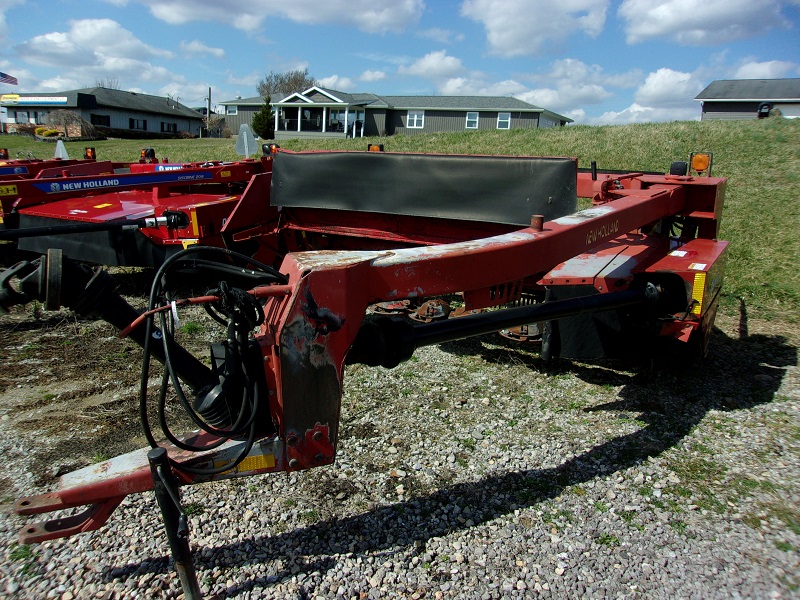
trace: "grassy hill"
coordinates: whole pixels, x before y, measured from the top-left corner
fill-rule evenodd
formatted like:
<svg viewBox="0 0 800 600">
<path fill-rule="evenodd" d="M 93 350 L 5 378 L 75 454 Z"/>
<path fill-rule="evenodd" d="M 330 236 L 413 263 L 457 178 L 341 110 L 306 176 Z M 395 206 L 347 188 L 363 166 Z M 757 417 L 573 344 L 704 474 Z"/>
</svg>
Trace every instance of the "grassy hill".
<svg viewBox="0 0 800 600">
<path fill-rule="evenodd" d="M 710 151 L 714 153 L 713 175 L 729 178 L 720 237 L 731 241 L 725 288 L 725 303 L 744 302 L 752 313 L 797 322 L 800 317 L 800 180 L 800 120 L 772 118 L 758 121 L 706 122 L 683 122 L 618 126 L 575 126 L 550 130 L 487 131 L 388 137 L 379 140 L 388 151 L 567 156 L 577 157 L 582 168 L 596 160 L 600 168 L 638 170 L 665 171 L 673 160 L 686 159 L 691 151 Z M 95 146 L 99 159 L 134 160 L 143 146 L 154 146 L 159 157 L 167 157 L 173 161 L 236 160 L 233 139 L 151 141 L 110 140 L 90 143 L 78 142 L 66 144 L 71 157 L 81 156 L 85 145 Z M 282 147 L 295 150 L 322 149 L 365 150 L 368 139 L 351 140 L 297 140 L 281 142 Z M 15 136 L 0 136 L 0 146 L 8 148 L 12 157 L 18 152 L 30 151 L 39 158 L 52 156 L 53 145 Z"/>
</svg>

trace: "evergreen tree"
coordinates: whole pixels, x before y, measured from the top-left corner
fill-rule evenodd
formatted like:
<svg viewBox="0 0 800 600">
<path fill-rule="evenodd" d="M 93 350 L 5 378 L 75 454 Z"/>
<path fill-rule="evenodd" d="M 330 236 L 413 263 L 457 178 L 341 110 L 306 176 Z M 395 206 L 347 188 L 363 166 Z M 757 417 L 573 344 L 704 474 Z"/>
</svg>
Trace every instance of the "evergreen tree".
<svg viewBox="0 0 800 600">
<path fill-rule="evenodd" d="M 258 113 L 253 116 L 251 126 L 256 135 L 264 139 L 274 139 L 274 114 L 270 107 L 270 102 L 271 98 L 268 94 L 265 99 L 265 104 Z"/>
</svg>

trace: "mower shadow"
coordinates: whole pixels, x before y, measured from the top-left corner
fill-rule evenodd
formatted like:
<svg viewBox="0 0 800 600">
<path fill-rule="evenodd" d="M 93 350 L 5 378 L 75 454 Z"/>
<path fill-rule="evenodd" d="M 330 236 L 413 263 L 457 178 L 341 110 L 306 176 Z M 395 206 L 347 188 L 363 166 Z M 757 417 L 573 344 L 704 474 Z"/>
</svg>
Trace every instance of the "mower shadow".
<svg viewBox="0 0 800 600">
<path fill-rule="evenodd" d="M 226 598 L 257 588 L 265 588 L 289 576 L 332 568 L 337 560 L 332 555 L 308 560 L 321 554 L 364 553 L 392 554 L 412 544 L 418 554 L 424 553 L 426 541 L 468 527 L 455 519 L 443 519 L 440 515 L 451 515 L 456 505 L 470 512 L 470 518 L 476 526 L 522 507 L 531 507 L 556 497 L 568 488 L 622 471 L 666 452 L 693 430 L 709 411 L 740 410 L 771 402 L 787 369 L 798 364 L 797 348 L 782 336 L 750 335 L 740 327 L 741 338 L 730 338 L 718 329 L 713 332 L 708 359 L 700 365 L 692 365 L 678 371 L 654 371 L 648 366 L 635 371 L 621 371 L 602 364 L 546 363 L 533 354 L 497 345 L 496 337 L 472 339 L 449 345 L 448 351 L 478 354 L 490 362 L 520 361 L 534 371 L 552 374 L 570 372 L 588 382 L 619 387 L 618 400 L 584 410 L 638 412 L 637 420 L 646 424 L 638 431 L 611 439 L 552 468 L 526 470 L 487 476 L 477 480 L 448 486 L 427 495 L 381 507 L 350 517 L 330 519 L 273 536 L 255 537 L 206 550 L 194 559 L 198 568 L 231 568 L 240 563 L 228 558 L 244 551 L 250 563 L 257 552 L 263 564 L 275 566 L 270 575 L 255 578 L 226 591 Z M 150 572 L 166 573 L 167 560 L 157 558 L 113 570 L 111 578 L 135 576 Z M 409 504 L 420 518 L 408 519 L 404 515 Z"/>
</svg>

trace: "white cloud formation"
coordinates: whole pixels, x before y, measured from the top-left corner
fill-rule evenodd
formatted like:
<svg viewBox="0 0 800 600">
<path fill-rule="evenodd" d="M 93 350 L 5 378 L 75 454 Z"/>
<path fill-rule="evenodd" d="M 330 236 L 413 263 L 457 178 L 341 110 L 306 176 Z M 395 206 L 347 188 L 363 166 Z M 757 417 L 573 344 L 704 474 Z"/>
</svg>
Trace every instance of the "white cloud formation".
<svg viewBox="0 0 800 600">
<path fill-rule="evenodd" d="M 517 94 L 525 90 L 525 86 L 514 80 L 506 80 L 498 82 L 488 82 L 479 78 L 457 77 L 448 79 L 438 86 L 437 91 L 443 95 L 470 96 L 508 96 Z"/>
<path fill-rule="evenodd" d="M 538 54 L 557 46 L 573 34 L 579 33 L 594 37 L 600 34 L 604 27 L 609 0 L 563 0 L 559 2 L 540 0 L 464 0 L 461 9 L 461 15 L 483 24 L 486 30 L 490 53 L 508 57 Z"/>
<path fill-rule="evenodd" d="M 0 8 L 0 44 L 5 44 L 7 40 L 8 27 L 6 21 L 5 12 L 15 6 L 24 4 L 25 0 L 4 0 Z"/>
<path fill-rule="evenodd" d="M 448 45 L 462 41 L 466 38 L 463 33 L 459 33 L 454 31 L 440 28 L 429 28 L 418 32 L 416 36 L 426 39 L 432 40 L 440 44 Z"/>
<path fill-rule="evenodd" d="M 736 79 L 771 79 L 793 77 L 800 75 L 800 65 L 797 63 L 786 61 L 771 60 L 763 62 L 749 61 L 741 65 L 736 71 L 734 77 Z"/>
<path fill-rule="evenodd" d="M 637 90 L 634 96 L 636 102 L 646 107 L 672 107 L 691 106 L 694 98 L 698 94 L 706 87 L 705 83 L 696 78 L 693 74 L 677 71 L 667 68 L 661 68 L 646 77 L 645 81 Z"/>
<path fill-rule="evenodd" d="M 140 63 L 143 58 L 154 57 L 171 58 L 172 54 L 167 51 L 154 48 L 138 39 L 129 31 L 111 19 L 84 19 L 69 21 L 69 30 L 62 32 L 53 32 L 37 36 L 16 46 L 14 51 L 27 62 L 37 65 L 74 68 L 83 67 L 93 67 L 106 68 L 105 64 L 134 56 Z"/>
<path fill-rule="evenodd" d="M 445 50 L 431 52 L 407 66 L 402 66 L 398 69 L 398 73 L 406 75 L 416 76 L 435 81 L 444 80 L 455 76 L 465 71 L 460 59 L 447 55 Z"/>
<path fill-rule="evenodd" d="M 84 19 L 69 21 L 67 30 L 39 35 L 14 47 L 15 54 L 30 64 L 58 68 L 60 76 L 40 82 L 39 89 L 50 89 L 58 85 L 60 90 L 92 86 L 96 81 L 110 77 L 119 81 L 123 89 L 130 90 L 135 85 L 141 86 L 149 83 L 152 87 L 169 83 L 183 87 L 187 85 L 187 77 L 174 73 L 164 66 L 152 63 L 150 59 L 171 59 L 175 56 L 168 51 L 150 46 L 142 41 L 118 23 L 109 19 Z"/>
<path fill-rule="evenodd" d="M 700 106 L 693 98 L 706 86 L 696 73 L 687 73 L 665 68 L 661 68 L 648 74 L 644 81 L 634 94 L 635 101 L 628 107 L 620 111 L 607 111 L 599 117 L 586 120 L 591 124 L 610 124 L 614 125 L 649 122 L 664 122 L 682 120 L 698 120 L 700 116 Z"/>
<path fill-rule="evenodd" d="M 191 56 L 208 54 L 217 58 L 222 58 L 226 55 L 224 49 L 211 47 L 204 44 L 198 40 L 193 40 L 189 42 L 183 41 L 180 44 L 180 49 L 187 55 Z"/>
<path fill-rule="evenodd" d="M 589 64 L 577 59 L 567 58 L 552 62 L 548 71 L 526 76 L 526 79 L 541 85 L 514 95 L 522 100 L 568 116 L 577 115 L 576 121 L 582 119 L 585 114 L 585 107 L 598 104 L 614 96 L 613 89 L 625 89 L 634 87 L 641 82 L 642 76 L 638 69 L 620 73 L 606 73 L 600 65 Z"/>
<path fill-rule="evenodd" d="M 156 95 L 164 96 L 171 98 L 180 103 L 189 106 L 205 105 L 205 99 L 208 94 L 208 86 L 200 83 L 176 82 L 171 82 L 159 87 Z M 152 92 L 142 92 L 146 94 Z"/>
<path fill-rule="evenodd" d="M 424 0 L 326 0 L 322 2 L 315 0 L 294 0 L 290 2 L 275 2 L 271 0 L 250 0 L 246 2 L 239 0 L 138 0 L 147 6 L 155 17 L 172 24 L 182 24 L 195 21 L 207 21 L 224 23 L 247 32 L 256 32 L 269 17 L 279 17 L 305 24 L 340 24 L 354 27 L 369 33 L 401 32 L 418 22 L 424 9 Z"/>
<path fill-rule="evenodd" d="M 319 85 L 324 88 L 342 91 L 352 91 L 355 85 L 352 79 L 345 77 L 341 77 L 335 74 L 324 78 L 319 78 L 318 81 Z"/>
<path fill-rule="evenodd" d="M 788 23 L 781 12 L 783 2 L 779 0 L 680 0 L 624 0 L 617 11 L 626 22 L 627 43 L 633 44 L 657 38 L 666 38 L 684 45 L 711 45 L 758 36 L 773 28 L 787 27 Z"/>
<path fill-rule="evenodd" d="M 700 111 L 699 107 L 678 109 L 671 109 L 648 107 L 634 103 L 620 112 L 609 111 L 596 118 L 588 119 L 586 123 L 596 125 L 620 125 L 636 123 L 657 122 L 666 122 L 682 120 L 700 120 Z"/>
<path fill-rule="evenodd" d="M 374 82 L 381 81 L 386 79 L 387 75 L 384 71 L 378 70 L 364 70 L 359 77 L 359 81 L 370 82 Z"/>
<path fill-rule="evenodd" d="M 81 88 L 86 82 L 69 77 L 58 76 L 56 77 L 40 81 L 36 87 L 36 90 L 46 92 L 53 92 Z"/>
</svg>

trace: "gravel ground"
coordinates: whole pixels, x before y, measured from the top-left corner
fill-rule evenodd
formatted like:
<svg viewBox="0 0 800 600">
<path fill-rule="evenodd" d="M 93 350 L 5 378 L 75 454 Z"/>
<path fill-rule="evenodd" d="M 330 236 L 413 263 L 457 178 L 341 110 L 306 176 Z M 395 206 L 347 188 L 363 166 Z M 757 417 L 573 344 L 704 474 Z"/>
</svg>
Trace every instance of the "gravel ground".
<svg viewBox="0 0 800 600">
<path fill-rule="evenodd" d="M 493 335 L 424 349 L 395 370 L 348 367 L 337 462 L 332 466 L 294 474 L 274 474 L 184 488 L 181 495 L 191 523 L 191 543 L 200 586 L 208 598 L 528 598 L 532 597 L 649 598 L 800 598 L 800 387 L 797 325 L 745 321 L 723 310 L 705 363 L 672 371 L 597 363 L 542 363 L 534 346 L 518 346 Z M 6 460 L 0 483 L 2 493 L 0 595 L 11 598 L 182 598 L 152 493 L 129 496 L 100 531 L 30 546 L 18 545 L 16 533 L 26 520 L 9 513 L 14 497 L 53 489 L 56 473 L 141 445 L 133 420 L 136 393 L 127 374 L 139 356 L 100 325 L 17 313 L 0 319 L 4 383 L 0 387 L 1 451 Z M 44 359 L 38 352 L 71 338 L 102 343 L 100 357 L 70 350 L 66 356 Z M 62 370 L 76 361 L 82 366 L 75 372 Z"/>
</svg>

